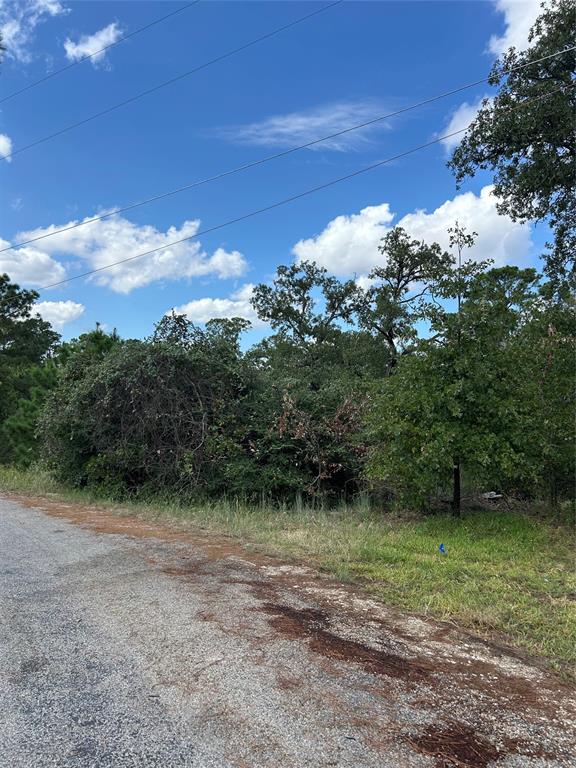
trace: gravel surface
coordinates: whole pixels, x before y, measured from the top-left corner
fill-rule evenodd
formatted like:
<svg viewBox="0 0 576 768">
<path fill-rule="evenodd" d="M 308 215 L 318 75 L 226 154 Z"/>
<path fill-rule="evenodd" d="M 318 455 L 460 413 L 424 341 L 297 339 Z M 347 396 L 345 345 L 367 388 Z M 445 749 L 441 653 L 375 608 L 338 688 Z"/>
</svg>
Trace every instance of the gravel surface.
<svg viewBox="0 0 576 768">
<path fill-rule="evenodd" d="M 256 554 L 230 539 L 183 532 L 86 507 L 12 497 L 0 499 L 0 766 L 14 768 L 75 767 L 316 768 L 491 768 L 555 768 L 575 765 L 575 690 L 527 659 L 459 632 L 456 628 L 392 610 L 308 568 Z"/>
</svg>

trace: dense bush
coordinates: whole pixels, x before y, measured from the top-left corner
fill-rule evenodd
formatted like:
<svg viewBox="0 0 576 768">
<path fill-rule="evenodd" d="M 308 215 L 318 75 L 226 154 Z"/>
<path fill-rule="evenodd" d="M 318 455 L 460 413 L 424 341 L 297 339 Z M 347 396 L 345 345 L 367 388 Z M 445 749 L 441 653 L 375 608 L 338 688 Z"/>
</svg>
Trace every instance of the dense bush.
<svg viewBox="0 0 576 768">
<path fill-rule="evenodd" d="M 64 367 L 59 388 L 50 399 L 40 424 L 47 461 L 61 479 L 77 485 L 95 484 L 115 493 L 157 491 L 187 493 L 217 486 L 226 443 L 221 438 L 225 430 L 233 435 L 246 389 L 236 339 L 227 335 L 228 329 L 210 327 L 205 331 L 194 329 L 194 338 L 174 337 L 172 332 L 182 330 L 183 324 L 176 317 L 171 326 L 168 319 L 161 323 L 153 339 L 146 341 L 129 341 L 114 345 L 106 355 L 79 370 L 73 352 Z"/>
<path fill-rule="evenodd" d="M 543 259 L 547 283 L 533 271 L 466 261 L 465 255 L 475 238 L 456 224 L 449 232 L 450 253 L 437 244 L 412 240 L 401 227 L 389 232 L 380 245 L 375 268 L 365 281 L 341 281 L 313 263 L 301 262 L 278 268 L 274 281 L 254 287 L 253 308 L 272 333 L 252 349 L 241 351 L 239 337 L 248 324 L 243 320 L 214 320 L 200 330 L 181 316 L 164 317 L 148 341 L 125 341 L 98 328 L 66 344 L 32 309 L 38 296 L 0 276 L 0 462 L 27 465 L 42 456 L 58 477 L 76 485 L 94 485 L 116 495 L 143 493 L 283 499 L 301 495 L 320 501 L 348 498 L 368 487 L 384 497 L 424 506 L 433 498 L 451 493 L 454 510 L 460 509 L 461 487 L 548 497 L 552 503 L 574 495 L 576 447 L 574 443 L 576 334 L 574 312 L 576 213 L 574 190 L 574 3 L 549 0 L 532 29 L 526 51 L 510 50 L 495 64 L 489 80 L 499 91 L 483 104 L 449 162 L 459 183 L 479 170 L 492 169 L 497 207 L 517 221 L 547 220 L 554 240 Z"/>
<path fill-rule="evenodd" d="M 137 494 L 171 494 L 183 498 L 227 495 L 252 500 L 292 501 L 298 496 L 329 503 L 369 490 L 406 504 L 428 506 L 431 500 L 451 493 L 456 512 L 460 505 L 460 487 L 548 497 L 552 502 L 573 494 L 575 448 L 573 439 L 575 334 L 572 298 L 541 284 L 536 271 L 467 262 L 454 271 L 453 257 L 434 246 L 429 249 L 396 230 L 382 243 L 388 265 L 374 272 L 369 289 L 338 281 L 310 263 L 281 269 L 275 282 L 255 289 L 254 307 L 276 332 L 245 352 L 239 339 L 247 324 L 244 320 L 215 320 L 200 329 L 179 315 L 164 317 L 148 340 L 122 340 L 99 329 L 47 352 L 46 358 L 19 370 L 22 383 L 20 396 L 13 383 L 13 405 L 0 427 L 7 460 L 26 465 L 40 453 L 57 478 L 76 486 L 91 486 L 118 497 Z M 472 241 L 458 228 L 452 234 L 461 251 Z M 420 339 L 416 330 L 424 319 L 430 330 Z M 420 281 L 416 290 L 410 285 L 415 274 Z"/>
</svg>

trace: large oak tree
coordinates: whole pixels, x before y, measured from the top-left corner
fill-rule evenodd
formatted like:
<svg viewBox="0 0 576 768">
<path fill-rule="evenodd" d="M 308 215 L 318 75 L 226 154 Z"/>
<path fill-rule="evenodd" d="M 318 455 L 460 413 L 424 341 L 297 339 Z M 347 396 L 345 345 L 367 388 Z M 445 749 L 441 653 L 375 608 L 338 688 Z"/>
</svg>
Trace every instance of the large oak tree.
<svg viewBox="0 0 576 768">
<path fill-rule="evenodd" d="M 494 171 L 494 183 L 499 211 L 517 221 L 546 221 L 551 227 L 554 239 L 546 258 L 546 272 L 557 284 L 574 278 L 574 255 L 576 251 L 576 197 L 573 192 L 576 176 L 576 134 L 574 130 L 574 117 L 576 108 L 574 31 L 576 27 L 576 4 L 571 0 L 552 0 L 546 3 L 530 34 L 528 47 L 524 52 L 512 48 L 494 65 L 489 82 L 500 89 L 494 99 L 485 99 L 481 108 L 449 162 L 459 182 L 481 170 Z"/>
</svg>

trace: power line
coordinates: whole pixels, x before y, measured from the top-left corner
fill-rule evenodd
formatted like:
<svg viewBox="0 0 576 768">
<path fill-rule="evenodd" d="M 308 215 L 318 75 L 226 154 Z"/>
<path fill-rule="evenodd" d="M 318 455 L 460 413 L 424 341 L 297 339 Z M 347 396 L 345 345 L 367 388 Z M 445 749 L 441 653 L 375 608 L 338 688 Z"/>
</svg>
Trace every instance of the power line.
<svg viewBox="0 0 576 768">
<path fill-rule="evenodd" d="M 194 234 L 155 248 L 73 276 L 42 287 L 40 290 L 46 290 L 105 270 L 170 248 L 174 246 L 224 228 L 277 208 L 365 173 L 465 132 L 471 124 L 464 128 L 444 135 L 425 143 L 332 180 L 264 207 L 211 227 L 199 231 Z M 551 96 L 572 86 L 564 86 L 553 91 L 520 103 L 505 111 L 512 111 Z"/>
<path fill-rule="evenodd" d="M 196 67 L 133 96 L 75 123 L 69 125 L 51 134 L 45 136 L 31 143 L 0 157 L 0 160 L 6 160 L 29 149 L 66 133 L 138 100 L 194 74 L 210 66 L 233 56 L 259 43 L 293 27 L 313 17 L 338 5 L 342 4 L 343 0 L 337 0 L 331 3 L 271 31 L 245 44 L 212 59 Z"/>
<path fill-rule="evenodd" d="M 281 158 L 301 150 L 341 136 L 401 114 L 432 103 L 485 82 L 490 78 L 483 78 L 392 112 L 382 115 L 311 141 L 242 165 L 148 198 L 111 211 L 70 225 L 0 249 L 0 253 L 15 249 L 119 214 L 175 195 L 180 193 L 264 164 L 273 160 Z M 561 55 L 567 51 L 558 52 L 529 63 L 532 64 Z M 512 72 L 530 65 L 524 63 L 507 71 Z"/>
<path fill-rule="evenodd" d="M 88 54 L 77 60 L 59 69 L 52 72 L 14 92 L 0 99 L 0 104 L 10 100 L 20 94 L 31 89 L 48 80 L 86 61 L 103 53 L 107 50 L 174 16 L 191 7 L 201 1 L 199 0 L 193 0 L 193 1 L 147 24 L 121 37 L 117 40 L 90 54 Z"/>
</svg>

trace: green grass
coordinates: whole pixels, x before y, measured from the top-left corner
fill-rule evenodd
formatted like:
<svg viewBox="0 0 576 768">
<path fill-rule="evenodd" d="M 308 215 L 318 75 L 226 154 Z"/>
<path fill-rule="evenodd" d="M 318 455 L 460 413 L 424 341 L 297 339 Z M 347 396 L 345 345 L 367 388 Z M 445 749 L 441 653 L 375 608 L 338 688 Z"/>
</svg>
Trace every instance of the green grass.
<svg viewBox="0 0 576 768">
<path fill-rule="evenodd" d="M 211 502 L 193 507 L 167 502 L 115 504 L 87 493 L 63 488 L 41 471 L 24 472 L 0 466 L 0 489 L 101 505 L 119 512 L 139 515 L 147 519 L 164 520 L 180 527 L 198 526 L 206 530 L 234 535 L 261 549 L 304 560 L 347 581 L 361 582 L 364 588 L 384 602 L 436 618 L 449 620 L 487 637 L 504 638 L 522 648 L 546 658 L 557 668 L 572 676 L 576 659 L 576 578 L 574 566 L 574 534 L 571 526 L 519 512 L 474 510 L 466 513 L 460 521 L 447 516 L 408 519 L 357 507 L 326 511 L 248 506 L 227 501 Z M 445 543 L 446 557 L 437 552 L 439 543 Z"/>
</svg>

